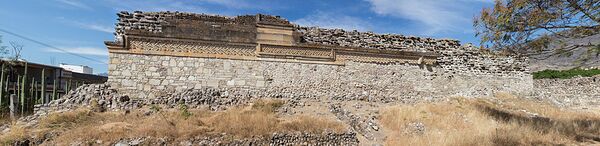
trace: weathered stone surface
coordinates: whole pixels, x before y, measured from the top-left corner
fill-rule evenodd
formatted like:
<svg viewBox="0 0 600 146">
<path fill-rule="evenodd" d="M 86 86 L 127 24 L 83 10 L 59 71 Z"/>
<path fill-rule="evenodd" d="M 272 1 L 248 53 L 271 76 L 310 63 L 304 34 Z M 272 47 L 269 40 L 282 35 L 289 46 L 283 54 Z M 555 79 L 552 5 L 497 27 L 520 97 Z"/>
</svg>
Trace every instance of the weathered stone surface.
<svg viewBox="0 0 600 146">
<path fill-rule="evenodd" d="M 578 77 L 570 79 L 538 79 L 534 80 L 534 85 L 535 89 L 533 94 L 533 98 L 550 101 L 558 105 L 563 106 L 588 106 L 593 105 L 595 106 L 600 105 L 600 76 L 595 76 L 593 77 Z"/>
<path fill-rule="evenodd" d="M 325 97 L 340 100 L 393 101 L 408 99 L 428 99 L 451 96 L 486 96 L 491 95 L 496 91 L 506 91 L 525 94 L 532 86 L 531 76 L 527 74 L 514 72 L 513 76 L 497 76 L 493 73 L 486 74 L 482 73 L 478 74 L 465 72 L 461 74 L 457 73 L 447 73 L 444 69 L 436 67 L 427 68 L 416 65 L 392 64 L 382 64 L 349 62 L 344 66 L 334 65 L 255 61 L 164 56 L 122 54 L 110 53 L 110 59 L 128 63 L 115 64 L 115 70 L 109 70 L 109 84 L 120 92 L 136 98 L 157 97 L 178 91 L 207 87 L 222 88 L 240 88 L 268 93 L 273 93 L 277 96 L 306 98 Z M 202 67 L 179 68 L 169 67 L 143 60 L 153 60 L 157 62 L 203 62 Z M 153 67 L 159 70 L 160 76 L 147 76 L 143 74 Z M 121 72 L 125 70 L 132 72 L 130 77 L 120 74 L 111 74 L 115 72 Z M 197 72 L 198 68 L 204 69 L 202 72 Z M 149 88 L 135 88 L 140 87 L 149 86 Z M 231 66 L 227 70 L 224 66 Z M 134 70 L 132 66 L 138 66 Z M 155 85 L 160 81 L 161 85 Z"/>
<path fill-rule="evenodd" d="M 117 37 L 130 36 L 121 46 L 109 44 L 110 56 L 109 83 L 121 93 L 138 98 L 157 97 L 176 92 L 207 87 L 220 88 L 237 88 L 276 94 L 280 96 L 308 98 L 325 97 L 341 100 L 394 101 L 408 99 L 434 99 L 443 96 L 490 96 L 496 91 L 505 91 L 521 94 L 528 94 L 533 85 L 531 77 L 527 71 L 525 58 L 510 56 L 501 56 L 484 53 L 469 45 L 461 46 L 457 40 L 444 40 L 389 34 L 377 34 L 369 32 L 346 31 L 339 29 L 326 29 L 296 26 L 282 18 L 266 15 L 251 15 L 228 17 L 200 14 L 173 12 L 120 12 L 117 27 Z M 256 40 L 256 35 L 274 33 L 296 36 L 291 44 L 262 44 Z M 265 55 L 259 53 L 271 53 L 271 56 Z"/>
<path fill-rule="evenodd" d="M 460 46 L 459 41 L 455 40 L 437 39 L 411 36 L 407 36 L 396 34 L 378 34 L 371 32 L 348 31 L 341 29 L 327 29 L 315 27 L 298 27 L 296 30 L 302 34 L 301 41 L 305 43 L 330 45 L 350 47 L 355 47 L 372 49 L 393 50 L 415 51 L 424 52 L 433 52 L 436 50 L 444 50 L 447 48 Z"/>
</svg>

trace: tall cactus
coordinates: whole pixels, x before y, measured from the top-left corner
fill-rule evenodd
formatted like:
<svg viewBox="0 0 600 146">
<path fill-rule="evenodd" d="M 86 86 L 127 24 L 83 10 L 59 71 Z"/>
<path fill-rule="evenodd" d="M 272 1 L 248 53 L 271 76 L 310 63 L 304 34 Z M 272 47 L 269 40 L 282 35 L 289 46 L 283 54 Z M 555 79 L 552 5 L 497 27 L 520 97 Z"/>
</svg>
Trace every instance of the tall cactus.
<svg viewBox="0 0 600 146">
<path fill-rule="evenodd" d="M 71 82 L 70 78 L 67 83 L 65 85 L 65 92 L 64 90 L 65 95 L 69 90 L 70 92 L 70 86 Z"/>
<path fill-rule="evenodd" d="M 2 90 L 6 87 L 4 87 L 5 77 L 5 64 L 7 64 L 3 62 L 2 64 L 0 78 L 0 107 L 2 107 L 3 103 L 4 94 L 4 90 Z"/>
<path fill-rule="evenodd" d="M 14 84 L 14 89 L 13 89 L 15 93 L 17 96 L 18 97 L 20 98 L 20 93 L 22 92 L 20 92 L 21 78 L 22 80 L 21 75 L 17 75 L 17 82 L 18 83 Z"/>
<path fill-rule="evenodd" d="M 8 94 L 9 89 L 10 87 L 9 88 L 10 83 L 9 85 L 10 81 L 10 79 L 11 77 L 9 73 L 7 73 L 7 75 L 5 79 L 6 79 L 5 86 L 3 90 Z"/>
<path fill-rule="evenodd" d="M 28 103 L 28 105 L 36 103 L 35 102 L 35 78 L 32 78 L 31 85 L 30 83 L 29 91 L 28 95 L 30 95 L 26 98 L 29 98 Z"/>
<path fill-rule="evenodd" d="M 25 106 L 25 96 L 26 90 L 25 86 L 26 80 L 26 76 L 22 76 L 20 90 L 20 94 L 21 110 L 21 114 L 25 113 L 24 112 Z"/>
<path fill-rule="evenodd" d="M 22 82 L 21 86 L 22 84 L 21 91 L 21 112 L 23 115 L 25 108 L 25 99 L 27 96 L 26 97 L 27 92 L 26 91 L 27 87 L 26 89 L 27 78 L 28 62 L 25 62 L 24 71 L 24 73 L 23 78 L 21 84 Z"/>
<path fill-rule="evenodd" d="M 40 92 L 42 103 L 45 103 L 46 98 L 45 97 L 46 88 L 45 75 L 45 69 L 42 69 L 41 77 L 42 75 L 41 82 L 41 94 Z"/>
<path fill-rule="evenodd" d="M 57 85 L 56 80 L 55 78 L 53 81 L 53 87 L 52 96 L 52 100 L 56 100 L 57 99 L 56 96 L 57 96 L 56 93 L 57 89 L 56 88 Z"/>
</svg>

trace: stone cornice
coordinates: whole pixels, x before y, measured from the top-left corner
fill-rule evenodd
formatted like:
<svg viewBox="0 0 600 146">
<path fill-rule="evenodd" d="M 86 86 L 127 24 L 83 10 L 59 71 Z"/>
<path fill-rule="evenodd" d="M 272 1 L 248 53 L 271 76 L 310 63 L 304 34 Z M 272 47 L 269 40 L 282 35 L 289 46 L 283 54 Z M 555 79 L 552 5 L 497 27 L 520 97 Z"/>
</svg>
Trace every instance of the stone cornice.
<svg viewBox="0 0 600 146">
<path fill-rule="evenodd" d="M 144 54 L 153 55 L 158 55 L 188 57 L 215 58 L 224 59 L 247 60 L 275 61 L 305 63 L 313 63 L 341 65 L 346 61 L 353 61 L 377 63 L 386 63 L 434 64 L 438 54 L 427 52 L 412 52 L 406 51 L 384 50 L 350 47 L 310 44 L 296 44 L 292 46 L 269 44 L 231 42 L 196 39 L 169 37 L 156 37 L 133 35 L 125 35 L 121 42 L 105 42 L 110 53 Z"/>
</svg>

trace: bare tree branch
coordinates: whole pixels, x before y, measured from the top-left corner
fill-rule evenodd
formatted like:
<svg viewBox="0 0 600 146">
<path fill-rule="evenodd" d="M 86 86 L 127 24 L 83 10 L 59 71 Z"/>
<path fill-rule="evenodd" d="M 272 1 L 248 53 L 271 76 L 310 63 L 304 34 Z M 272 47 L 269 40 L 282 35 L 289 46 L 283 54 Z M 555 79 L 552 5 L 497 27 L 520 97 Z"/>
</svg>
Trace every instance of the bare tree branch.
<svg viewBox="0 0 600 146">
<path fill-rule="evenodd" d="M 14 42 L 10 41 L 12 42 L 9 42 L 12 48 L 14 56 L 13 56 L 14 58 L 12 59 L 17 60 L 21 59 L 21 52 L 23 48 L 24 45 L 20 44 L 21 43 Z"/>
</svg>

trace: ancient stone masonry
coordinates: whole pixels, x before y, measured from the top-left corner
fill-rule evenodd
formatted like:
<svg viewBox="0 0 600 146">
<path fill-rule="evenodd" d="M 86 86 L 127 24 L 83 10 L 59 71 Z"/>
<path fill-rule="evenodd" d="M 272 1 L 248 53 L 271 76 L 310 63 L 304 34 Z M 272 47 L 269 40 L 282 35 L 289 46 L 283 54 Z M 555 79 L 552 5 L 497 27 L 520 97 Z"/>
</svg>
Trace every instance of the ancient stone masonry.
<svg viewBox="0 0 600 146">
<path fill-rule="evenodd" d="M 456 40 L 424 38 L 418 37 L 393 34 L 377 34 L 370 32 L 347 31 L 340 29 L 326 29 L 315 27 L 300 27 L 296 29 L 302 34 L 301 42 L 306 43 L 313 44 L 332 45 L 348 47 L 354 47 L 385 50 L 397 50 L 423 52 L 434 52 L 440 55 L 436 60 L 445 73 L 450 74 L 480 75 L 509 76 L 519 76 L 526 75 L 527 69 L 527 58 L 514 56 L 500 56 L 488 53 L 488 54 L 483 53 L 477 48 L 469 44 L 463 46 Z"/>
<path fill-rule="evenodd" d="M 418 51 L 419 52 L 434 52 L 437 50 L 444 50 L 447 48 L 456 48 L 460 46 L 459 41 L 455 40 L 444 39 L 438 40 L 439 39 L 426 38 L 411 36 L 407 36 L 395 34 L 377 34 L 372 32 L 346 31 L 342 29 L 327 29 L 315 27 L 298 27 L 297 29 L 302 35 L 302 42 L 315 44 L 333 45 L 347 47 L 355 47 L 372 49 L 393 50 Z"/>
<path fill-rule="evenodd" d="M 534 85 L 535 89 L 534 92 L 533 97 L 540 99 L 546 99 L 551 101 L 558 105 L 565 106 L 577 106 L 596 105 L 600 105 L 600 100 L 598 100 L 600 97 L 600 76 L 595 76 L 593 77 L 580 77 L 569 79 L 538 79 L 534 81 Z"/>
<path fill-rule="evenodd" d="M 346 31 L 338 29 L 326 29 L 298 26 L 280 17 L 260 14 L 229 17 L 201 14 L 173 12 L 137 12 L 120 12 L 116 29 L 116 41 L 105 42 L 110 51 L 109 84 L 120 92 L 135 98 L 156 98 L 172 92 L 206 88 L 231 88 L 252 90 L 255 97 L 259 93 L 279 93 L 269 95 L 278 96 L 311 98 L 324 97 L 342 100 L 395 101 L 411 101 L 416 98 L 429 99 L 455 95 L 466 96 L 488 96 L 499 90 L 527 94 L 534 84 L 528 73 L 524 58 L 509 56 L 488 55 L 468 45 L 462 46 L 457 40 L 443 40 L 388 34 L 382 35 L 369 32 Z"/>
<path fill-rule="evenodd" d="M 443 70 L 445 74 L 456 74 L 480 76 L 482 75 L 495 76 L 515 77 L 524 76 L 529 76 L 528 71 L 527 57 L 511 56 L 501 56 L 491 53 L 483 53 L 477 48 L 469 44 L 455 48 L 449 48 L 442 50 L 436 50 L 440 55 L 436 61 Z"/>
</svg>

